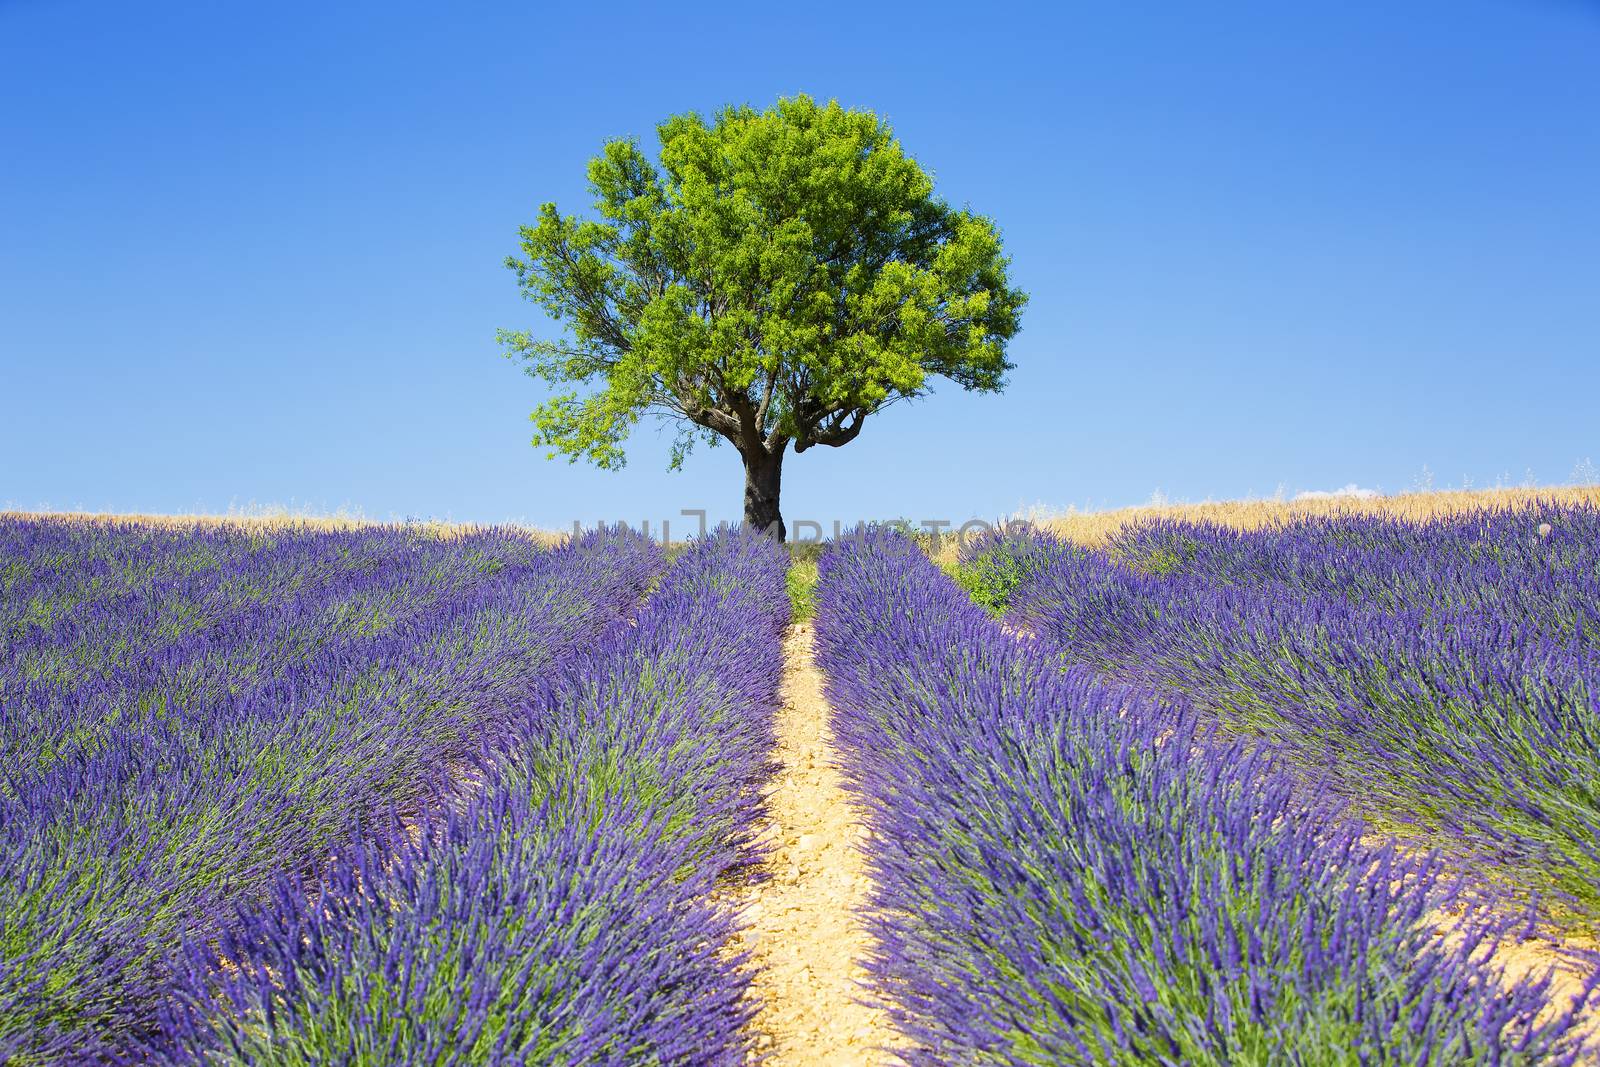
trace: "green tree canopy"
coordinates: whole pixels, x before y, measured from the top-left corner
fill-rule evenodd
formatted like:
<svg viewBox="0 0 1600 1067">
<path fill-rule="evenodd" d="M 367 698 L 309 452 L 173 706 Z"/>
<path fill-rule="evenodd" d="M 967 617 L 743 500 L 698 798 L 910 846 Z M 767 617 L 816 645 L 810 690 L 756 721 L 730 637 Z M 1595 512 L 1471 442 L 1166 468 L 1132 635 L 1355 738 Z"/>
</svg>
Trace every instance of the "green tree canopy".
<svg viewBox="0 0 1600 1067">
<path fill-rule="evenodd" d="M 994 223 L 936 198 L 931 180 L 877 115 L 800 95 L 767 110 L 727 107 L 710 122 L 690 112 L 659 125 L 660 159 L 653 161 L 631 140 L 609 141 L 587 169 L 598 219 L 573 218 L 545 202 L 536 223 L 520 229 L 522 255 L 507 259 L 524 293 L 567 328 L 557 341 L 502 329 L 499 340 L 530 374 L 557 387 L 554 395 L 534 411 L 535 445 L 610 469 L 625 463 L 623 444 L 641 417 L 651 413 L 678 423 L 671 463 L 676 469 L 698 441 L 730 441 L 745 460 L 745 522 L 783 532 L 778 496 L 784 450 L 845 445 L 859 434 L 866 419 L 891 404 L 925 394 L 938 376 L 979 392 L 1001 389 L 1010 366 L 1005 354 L 1027 297 L 1008 283 L 1007 264 Z"/>
</svg>

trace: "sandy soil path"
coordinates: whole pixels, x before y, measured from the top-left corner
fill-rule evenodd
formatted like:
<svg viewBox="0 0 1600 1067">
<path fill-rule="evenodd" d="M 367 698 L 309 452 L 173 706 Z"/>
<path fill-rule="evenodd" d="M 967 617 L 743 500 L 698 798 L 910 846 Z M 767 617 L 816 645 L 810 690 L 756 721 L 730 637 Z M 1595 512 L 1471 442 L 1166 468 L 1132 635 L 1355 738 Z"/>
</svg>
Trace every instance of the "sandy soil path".
<svg viewBox="0 0 1600 1067">
<path fill-rule="evenodd" d="M 772 848 L 767 864 L 767 879 L 751 886 L 744 899 L 745 926 L 734 947 L 751 952 L 760 1011 L 755 1023 L 765 1061 L 778 1067 L 818 1064 L 848 1066 L 896 1062 L 883 1048 L 891 1044 L 892 1030 L 883 1012 L 859 1003 L 865 973 L 860 964 L 869 940 L 855 913 L 870 889 L 859 847 L 867 832 L 849 802 L 835 767 L 821 676 L 813 661 L 811 626 L 795 626 L 785 640 L 786 670 L 777 724 L 779 768 L 770 791 L 768 835 Z"/>
</svg>

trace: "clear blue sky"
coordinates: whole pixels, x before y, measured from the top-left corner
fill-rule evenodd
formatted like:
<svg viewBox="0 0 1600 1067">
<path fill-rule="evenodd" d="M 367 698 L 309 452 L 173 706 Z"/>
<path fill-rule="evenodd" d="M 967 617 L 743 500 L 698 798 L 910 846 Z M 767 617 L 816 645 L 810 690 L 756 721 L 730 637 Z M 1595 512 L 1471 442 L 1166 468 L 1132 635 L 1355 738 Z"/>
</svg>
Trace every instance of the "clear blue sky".
<svg viewBox="0 0 1600 1067">
<path fill-rule="evenodd" d="M 1581 458 L 1600 460 L 1600 4 L 1563 0 L 1408 0 L 1050 5 L 1032 14 L 1004 5 L 623 5 L 336 3 L 223 4 L 0 0 L 0 505 L 155 511 L 216 510 L 250 501 L 485 521 L 664 517 L 690 506 L 735 516 L 743 483 L 731 449 L 698 453 L 683 474 L 665 472 L 668 437 L 642 432 L 621 475 L 546 460 L 527 444 L 540 387 L 499 354 L 494 329 L 542 324 L 501 264 L 542 200 L 585 210 L 584 164 L 607 137 L 652 134 L 666 115 L 804 91 L 884 113 L 948 198 L 996 219 L 1031 303 L 1012 353 L 1018 368 L 1005 395 L 970 397 L 953 388 L 875 421 L 854 444 L 789 459 L 784 510 L 792 518 L 985 517 L 1036 502 L 1104 506 L 1142 501 L 1158 488 L 1176 500 L 1359 485 L 1401 490 L 1428 465 L 1440 482 L 1565 481 Z"/>
</svg>

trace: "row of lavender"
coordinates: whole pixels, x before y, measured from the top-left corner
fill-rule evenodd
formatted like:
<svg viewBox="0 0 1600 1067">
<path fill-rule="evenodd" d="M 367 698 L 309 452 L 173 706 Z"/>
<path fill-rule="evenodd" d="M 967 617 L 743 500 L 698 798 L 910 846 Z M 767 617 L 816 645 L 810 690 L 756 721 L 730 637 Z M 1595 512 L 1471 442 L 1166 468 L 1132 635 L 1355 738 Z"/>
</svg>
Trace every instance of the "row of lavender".
<svg viewBox="0 0 1600 1067">
<path fill-rule="evenodd" d="M 1480 512 L 1421 525 L 1374 518 L 1315 519 L 1248 533 L 1202 524 L 1158 523 L 1129 529 L 1102 552 L 1089 552 L 1024 529 L 973 549 L 970 566 L 1010 575 L 1012 620 L 1058 647 L 1067 658 L 1122 679 L 1183 694 L 1234 728 L 1267 736 L 1392 830 L 1421 834 L 1506 876 L 1502 881 L 1540 892 L 1562 921 L 1591 931 L 1600 926 L 1600 508 Z"/>
<path fill-rule="evenodd" d="M 659 549 L 641 537 L 601 530 L 549 551 L 517 533 L 485 532 L 448 540 L 409 530 L 247 532 L 45 520 L 4 520 L 0 536 L 0 884 L 0 1063 L 56 1063 L 118 1058 L 151 1036 L 184 942 L 217 935 L 240 903 L 262 897 L 282 874 L 317 871 L 335 851 L 448 787 L 448 776 L 508 720 L 533 683 L 629 616 L 663 564 Z"/>
<path fill-rule="evenodd" d="M 724 948 L 732 931 L 730 911 L 713 902 L 717 879 L 754 859 L 753 837 L 773 744 L 771 713 L 781 671 L 780 635 L 788 620 L 784 552 L 768 539 L 724 532 L 699 542 L 675 563 L 634 624 L 618 627 L 560 672 L 477 766 L 483 790 L 413 838 L 379 840 L 342 858 L 318 885 L 282 879 L 268 906 L 242 909 L 217 946 L 196 945 L 156 1052 L 163 1061 L 216 1063 L 383 1064 L 404 1063 L 744 1063 L 749 1055 L 747 976 Z"/>
<path fill-rule="evenodd" d="M 877 991 L 913 1044 L 912 1062 L 1136 1064 L 1343 1063 L 1357 1064 L 1570 1063 L 1580 1054 L 1571 1010 L 1548 1008 L 1544 982 L 1506 984 L 1485 959 L 1505 928 L 1461 899 L 1434 859 L 1363 844 L 1363 829 L 1327 795 L 1309 793 L 1264 750 L 1222 738 L 1184 704 L 1068 668 L 1045 643 L 1016 640 L 905 540 L 881 531 L 847 541 L 822 556 L 817 603 L 818 647 L 851 787 L 868 811 L 876 892 L 870 917 L 879 947 L 870 967 Z M 1457 936 L 1442 939 L 1431 927 L 1447 912 L 1461 915 Z"/>
</svg>

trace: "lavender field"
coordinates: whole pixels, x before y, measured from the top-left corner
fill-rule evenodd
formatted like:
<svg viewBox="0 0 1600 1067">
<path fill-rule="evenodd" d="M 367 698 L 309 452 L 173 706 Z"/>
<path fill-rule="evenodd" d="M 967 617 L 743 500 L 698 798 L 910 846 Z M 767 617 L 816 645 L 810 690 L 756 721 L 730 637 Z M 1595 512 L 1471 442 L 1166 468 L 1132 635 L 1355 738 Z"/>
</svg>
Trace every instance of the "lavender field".
<svg viewBox="0 0 1600 1067">
<path fill-rule="evenodd" d="M 989 613 L 920 559 L 887 566 L 884 549 L 840 553 L 825 561 L 819 614 L 846 727 L 859 739 L 852 770 L 893 848 L 881 856 L 879 981 L 937 1061 L 994 1055 L 1004 1062 L 1514 1063 L 1575 1061 L 1591 1024 L 1581 1021 L 1597 981 L 1591 940 L 1600 916 L 1600 659 L 1600 509 L 1476 510 L 1423 523 L 1359 516 L 1307 519 L 1247 532 L 1196 522 L 1134 523 L 1093 551 L 1023 525 L 966 546 L 955 576 Z M 1566 983 L 1502 974 L 1503 950 L 1537 931 L 1568 947 Z"/>
<path fill-rule="evenodd" d="M 1063 660 L 1150 691 L 1183 697 L 1235 734 L 1266 738 L 1295 763 L 1391 832 L 1436 843 L 1461 859 L 1503 875 L 1503 885 L 1538 894 L 1566 926 L 1593 934 L 1600 912 L 1600 508 L 1568 507 L 1535 511 L 1479 511 L 1423 524 L 1366 518 L 1312 520 L 1246 534 L 1210 524 L 1159 522 L 1128 527 L 1099 551 L 1085 551 L 1023 528 L 968 549 L 970 583 L 1009 608 L 1008 619 L 1055 649 Z"/>
<path fill-rule="evenodd" d="M 777 636 L 787 616 L 781 551 L 766 541 L 729 535 L 706 539 L 667 568 L 660 546 L 627 531 L 596 530 L 553 549 L 511 532 L 442 537 L 401 529 L 319 532 L 9 519 L 0 525 L 4 649 L 0 677 L 0 1062 L 11 1064 L 112 1062 L 303 1063 L 737 1061 L 744 1046 L 741 976 L 715 949 L 730 919 L 707 895 L 719 873 L 745 861 L 779 663 Z"/>
<path fill-rule="evenodd" d="M 513 530 L 176 524 L 12 517 L 0 527 L 0 1064 L 713 1064 L 833 1062 L 763 972 L 792 957 L 827 1013 L 861 997 L 874 1047 L 850 1045 L 850 1061 L 931 1064 L 1573 1064 L 1593 1056 L 1594 933 L 1600 925 L 1600 508 L 1571 504 L 1484 510 L 1414 522 L 1367 514 L 1302 518 L 1248 530 L 1168 519 L 1131 523 L 1093 549 L 1024 525 L 972 542 L 942 568 L 902 532 L 866 527 L 797 562 L 773 539 L 724 530 L 670 550 L 626 528 L 602 528 L 556 543 Z M 840 791 L 830 833 L 850 834 L 869 883 L 858 900 L 830 891 L 816 842 L 778 824 L 825 805 Z M 797 701 L 786 687 L 800 668 L 818 673 L 821 747 L 788 752 Z M 821 932 L 830 908 L 864 925 L 857 986 Z M 838 782 L 773 799 L 788 761 L 838 768 Z M 757 941 L 747 924 L 778 899 L 803 919 Z M 1538 967 L 1508 967 L 1509 953 L 1532 936 L 1561 949 Z"/>
</svg>

